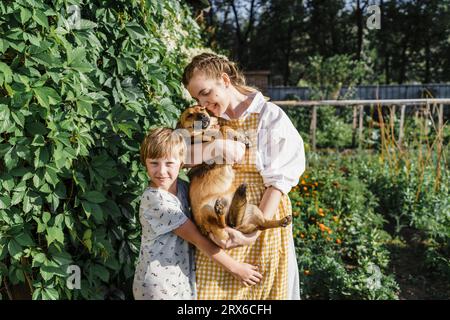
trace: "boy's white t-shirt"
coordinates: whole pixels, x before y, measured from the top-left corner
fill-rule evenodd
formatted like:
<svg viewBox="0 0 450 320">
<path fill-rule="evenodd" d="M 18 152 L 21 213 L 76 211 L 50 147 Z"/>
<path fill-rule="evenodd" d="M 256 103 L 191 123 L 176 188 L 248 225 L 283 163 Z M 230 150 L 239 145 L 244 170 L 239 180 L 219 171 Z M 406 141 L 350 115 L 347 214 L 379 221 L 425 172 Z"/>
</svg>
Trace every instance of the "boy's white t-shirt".
<svg viewBox="0 0 450 320">
<path fill-rule="evenodd" d="M 177 196 L 165 190 L 149 187 L 145 190 L 142 196 L 139 211 L 139 215 L 142 228 L 142 235 L 139 259 L 136 268 L 133 284 L 133 295 L 136 300 L 181 300 L 196 299 L 194 247 L 171 231 L 183 225 L 191 217 L 188 196 L 188 184 L 178 178 L 177 183 Z"/>
</svg>

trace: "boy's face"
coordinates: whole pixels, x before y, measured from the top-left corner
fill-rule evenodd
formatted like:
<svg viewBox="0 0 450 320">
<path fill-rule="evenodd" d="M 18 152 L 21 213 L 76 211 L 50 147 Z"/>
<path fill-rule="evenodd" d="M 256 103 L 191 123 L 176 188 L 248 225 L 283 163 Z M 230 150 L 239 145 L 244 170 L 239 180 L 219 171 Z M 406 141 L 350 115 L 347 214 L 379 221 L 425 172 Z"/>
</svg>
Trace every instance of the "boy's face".
<svg viewBox="0 0 450 320">
<path fill-rule="evenodd" d="M 174 158 L 167 158 L 151 159 L 146 159 L 146 164 L 147 172 L 151 179 L 150 185 L 157 188 L 161 188 L 168 191 L 173 184 L 176 180 L 178 176 L 181 164 L 181 160 Z"/>
</svg>

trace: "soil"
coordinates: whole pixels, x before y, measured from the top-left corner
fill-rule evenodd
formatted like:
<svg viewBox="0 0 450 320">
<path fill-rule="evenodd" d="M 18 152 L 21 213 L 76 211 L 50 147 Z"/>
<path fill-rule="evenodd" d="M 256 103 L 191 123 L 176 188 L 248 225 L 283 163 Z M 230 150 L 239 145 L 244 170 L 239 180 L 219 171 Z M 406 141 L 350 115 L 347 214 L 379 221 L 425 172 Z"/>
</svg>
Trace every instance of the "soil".
<svg viewBox="0 0 450 320">
<path fill-rule="evenodd" d="M 393 235 L 394 239 L 388 244 L 388 248 L 391 254 L 391 259 L 389 267 L 389 271 L 393 273 L 400 288 L 399 297 L 400 300 L 433 300 L 450 299 L 450 280 L 441 275 L 436 274 L 429 270 L 424 263 L 425 259 L 426 244 L 424 241 L 424 236 L 418 230 L 408 227 L 404 227 L 398 235 Z M 387 231 L 393 234 L 393 226 L 388 226 Z"/>
</svg>

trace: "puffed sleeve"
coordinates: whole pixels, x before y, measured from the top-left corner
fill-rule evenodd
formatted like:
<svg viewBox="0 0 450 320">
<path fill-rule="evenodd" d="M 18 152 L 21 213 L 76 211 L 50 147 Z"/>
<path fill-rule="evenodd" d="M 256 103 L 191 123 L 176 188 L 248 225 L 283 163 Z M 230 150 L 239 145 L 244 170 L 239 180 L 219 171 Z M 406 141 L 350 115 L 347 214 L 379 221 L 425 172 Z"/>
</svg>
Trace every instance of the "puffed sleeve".
<svg viewBox="0 0 450 320">
<path fill-rule="evenodd" d="M 258 130 L 257 165 L 266 187 L 272 186 L 280 190 L 285 194 L 288 194 L 292 187 L 298 184 L 300 177 L 305 169 L 305 157 L 303 141 L 298 131 L 294 126 L 289 118 L 281 108 L 270 102 L 265 102 L 266 104 L 262 109 L 260 115 L 260 121 Z"/>
<path fill-rule="evenodd" d="M 179 227 L 189 219 L 184 213 L 178 201 L 164 192 L 153 189 L 150 189 L 145 191 L 141 199 L 140 209 L 141 217 L 149 226 L 153 232 L 155 237 L 169 232 Z"/>
</svg>

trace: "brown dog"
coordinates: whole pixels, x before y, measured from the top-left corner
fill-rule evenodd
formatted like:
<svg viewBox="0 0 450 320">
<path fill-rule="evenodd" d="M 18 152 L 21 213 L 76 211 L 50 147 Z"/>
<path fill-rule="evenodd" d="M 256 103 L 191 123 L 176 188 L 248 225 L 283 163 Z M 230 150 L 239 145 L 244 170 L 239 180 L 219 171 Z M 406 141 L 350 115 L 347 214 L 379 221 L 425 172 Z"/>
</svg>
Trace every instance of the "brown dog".
<svg viewBox="0 0 450 320">
<path fill-rule="evenodd" d="M 223 229 L 227 226 L 234 227 L 243 233 L 250 233 L 254 231 L 287 226 L 293 218 L 289 216 L 279 220 L 266 220 L 258 207 L 247 203 L 245 183 L 236 188 L 234 184 L 234 172 L 231 164 L 201 164 L 191 169 L 188 175 L 190 179 L 190 187 L 189 194 L 194 220 L 202 233 L 206 235 L 211 232 L 216 239 L 225 241 L 229 238 L 228 233 Z M 187 129 L 195 142 L 195 136 L 199 142 L 211 141 L 213 137 L 219 136 L 225 139 L 236 139 L 244 143 L 249 147 L 250 143 L 247 138 L 228 126 L 219 126 L 217 118 L 209 114 L 207 110 L 200 106 L 192 106 L 183 112 L 177 127 Z M 194 130 L 194 124 L 197 120 L 201 123 L 201 130 Z"/>
</svg>

